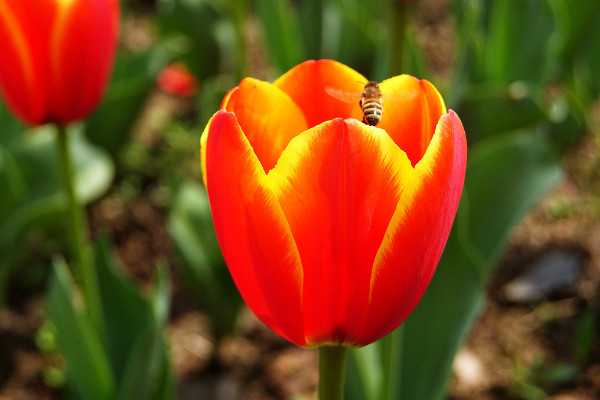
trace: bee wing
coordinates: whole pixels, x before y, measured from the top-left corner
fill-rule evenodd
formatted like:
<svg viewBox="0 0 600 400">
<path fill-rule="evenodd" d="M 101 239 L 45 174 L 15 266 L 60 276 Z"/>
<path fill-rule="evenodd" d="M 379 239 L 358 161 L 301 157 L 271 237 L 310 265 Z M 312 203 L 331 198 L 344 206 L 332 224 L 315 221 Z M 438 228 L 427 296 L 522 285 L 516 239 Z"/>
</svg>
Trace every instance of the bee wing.
<svg viewBox="0 0 600 400">
<path fill-rule="evenodd" d="M 416 94 L 412 92 L 407 92 L 405 93 L 396 93 L 392 94 L 384 93 L 383 96 L 383 101 L 385 102 L 396 103 L 400 103 L 404 101 L 406 101 L 412 98 L 416 97 Z"/>
<path fill-rule="evenodd" d="M 344 102 L 349 103 L 355 102 L 361 98 L 361 92 L 349 92 L 338 89 L 331 87 L 325 87 L 325 91 L 332 97 Z"/>
</svg>

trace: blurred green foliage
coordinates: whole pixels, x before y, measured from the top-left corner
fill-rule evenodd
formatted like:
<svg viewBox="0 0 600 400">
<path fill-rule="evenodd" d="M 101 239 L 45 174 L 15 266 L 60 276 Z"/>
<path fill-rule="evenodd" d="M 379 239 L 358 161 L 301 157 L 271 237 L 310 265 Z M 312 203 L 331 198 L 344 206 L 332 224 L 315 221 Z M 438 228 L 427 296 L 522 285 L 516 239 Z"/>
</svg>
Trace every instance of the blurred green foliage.
<svg viewBox="0 0 600 400">
<path fill-rule="evenodd" d="M 170 295 L 167 270 L 164 266 L 158 269 L 152 295 L 148 298 L 142 295 L 137 287 L 120 275 L 117 264 L 113 260 L 110 247 L 106 239 L 101 239 L 97 246 L 94 265 L 101 296 L 101 316 L 99 324 L 95 325 L 86 309 L 77 298 L 78 293 L 66 264 L 61 260 L 54 262 L 54 274 L 50 282 L 47 304 L 49 319 L 56 328 L 56 343 L 67 362 L 67 386 L 79 399 L 128 399 L 139 398 L 159 400 L 173 398 L 174 390 L 164 333 L 169 311 Z"/>
<path fill-rule="evenodd" d="M 62 180 L 58 164 L 55 130 L 50 126 L 44 126 L 23 132 L 24 128 L 10 116 L 0 103 L 0 123 L 3 127 L 0 139 L 0 222 L 0 285 L 0 305 L 4 299 L 4 292 L 11 266 L 19 262 L 18 257 L 22 255 L 28 233 L 61 224 L 61 218 L 66 209 L 66 199 L 62 190 Z M 114 169 L 113 161 L 104 150 L 89 144 L 79 126 L 75 126 L 69 133 L 69 145 L 74 154 L 75 176 L 78 197 L 85 205 L 99 198 L 112 184 Z"/>
<path fill-rule="evenodd" d="M 131 140 L 130 133 L 140 114 L 153 87 L 157 76 L 161 69 L 165 67 L 176 52 L 166 43 L 144 52 L 133 54 L 122 52 L 118 54 L 115 64 L 109 88 L 101 104 L 91 116 L 86 120 L 86 133 L 91 142 L 104 148 L 114 156 L 118 155 L 125 145 Z"/>
<path fill-rule="evenodd" d="M 236 317 L 242 304 L 242 300 L 230 276 L 220 251 L 212 223 L 208 198 L 205 189 L 197 183 L 185 182 L 176 192 L 169 217 L 168 228 L 174 243 L 180 256 L 181 270 L 194 295 L 198 298 L 204 309 L 210 316 L 217 336 L 221 337 L 232 332 L 235 325 Z"/>
</svg>

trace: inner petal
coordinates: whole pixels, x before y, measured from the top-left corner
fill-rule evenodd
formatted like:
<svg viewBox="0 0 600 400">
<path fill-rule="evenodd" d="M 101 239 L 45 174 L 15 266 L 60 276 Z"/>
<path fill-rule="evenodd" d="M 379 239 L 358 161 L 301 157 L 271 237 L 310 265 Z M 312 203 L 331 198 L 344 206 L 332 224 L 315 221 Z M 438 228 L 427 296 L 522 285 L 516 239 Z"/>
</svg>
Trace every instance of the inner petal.
<svg viewBox="0 0 600 400">
<path fill-rule="evenodd" d="M 443 100 L 435 88 L 427 80 L 420 80 L 408 75 L 401 75 L 386 80 L 379 85 L 384 95 L 383 117 L 378 127 L 386 130 L 390 136 L 399 147 L 406 152 L 414 167 L 424 155 L 435 131 L 436 126 L 440 118 L 446 111 Z"/>
<path fill-rule="evenodd" d="M 245 78 L 238 87 L 229 92 L 223 102 L 222 107 L 228 111 L 235 113 L 238 122 L 262 165 L 265 173 L 274 167 L 281 153 L 292 138 L 307 129 L 307 124 L 303 113 L 287 94 L 269 83 L 250 78 Z"/>
<path fill-rule="evenodd" d="M 313 127 L 323 122 L 337 118 L 354 118 L 362 121 L 362 112 L 359 106 L 360 94 L 367 80 L 364 76 L 352 69 L 338 62 L 331 60 L 309 60 L 293 68 L 274 82 L 276 86 L 289 95 L 294 102 L 299 106 L 306 118 L 309 127 Z M 341 100 L 328 93 L 326 88 L 331 88 L 342 93 L 347 94 L 348 100 Z"/>
</svg>

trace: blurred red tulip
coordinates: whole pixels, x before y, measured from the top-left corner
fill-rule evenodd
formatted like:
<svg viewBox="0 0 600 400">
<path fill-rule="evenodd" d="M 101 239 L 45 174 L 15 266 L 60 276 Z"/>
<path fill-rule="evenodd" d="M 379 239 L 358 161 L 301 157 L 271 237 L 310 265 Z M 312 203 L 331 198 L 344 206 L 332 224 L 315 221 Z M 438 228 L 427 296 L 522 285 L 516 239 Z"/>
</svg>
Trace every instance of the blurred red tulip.
<svg viewBox="0 0 600 400">
<path fill-rule="evenodd" d="M 157 79 L 157 84 L 159 88 L 165 92 L 176 96 L 185 97 L 191 97 L 197 92 L 197 80 L 189 71 L 185 65 L 180 63 L 175 63 L 164 68 L 159 75 Z"/>
<path fill-rule="evenodd" d="M 112 65 L 118 38 L 120 9 L 118 0 L 0 0 L 0 53 L 2 57 L 0 64 L 0 88 L 7 105 L 17 116 L 28 124 L 35 125 L 51 122 L 65 124 L 84 118 L 93 110 L 103 95 Z"/>
<path fill-rule="evenodd" d="M 330 60 L 304 62 L 271 84 L 247 78 L 225 96 L 221 110 L 211 118 L 202 136 L 202 165 L 217 236 L 231 274 L 246 303 L 263 322 L 277 333 L 299 346 L 312 347 L 327 344 L 362 346 L 379 339 L 400 325 L 419 302 L 433 275 L 448 237 L 463 187 L 466 162 L 466 139 L 461 121 L 453 111 L 446 112 L 442 97 L 429 82 L 404 75 L 385 80 L 379 87 L 394 100 L 385 100 L 383 117 L 377 127 L 364 125 L 358 101 L 347 103 L 330 96 L 328 87 L 346 93 L 360 92 L 367 79 L 350 68 Z"/>
</svg>

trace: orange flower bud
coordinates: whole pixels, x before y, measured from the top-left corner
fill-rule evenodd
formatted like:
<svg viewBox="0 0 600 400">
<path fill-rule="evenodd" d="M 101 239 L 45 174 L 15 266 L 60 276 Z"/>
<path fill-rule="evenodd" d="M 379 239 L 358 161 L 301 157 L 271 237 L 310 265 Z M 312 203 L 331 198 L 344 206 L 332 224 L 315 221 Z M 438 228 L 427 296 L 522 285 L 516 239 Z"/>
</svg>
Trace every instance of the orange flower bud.
<svg viewBox="0 0 600 400">
<path fill-rule="evenodd" d="M 120 9 L 118 0 L 0 0 L 0 53 L 2 57 L 0 64 L 0 89 L 7 106 L 21 119 L 29 124 L 34 125 L 52 122 L 65 124 L 84 118 L 95 108 L 105 89 L 112 65 L 118 37 Z"/>
<path fill-rule="evenodd" d="M 383 115 L 377 127 L 364 124 L 359 101 L 344 102 L 330 93 L 360 94 L 367 79 L 348 67 L 330 60 L 304 62 L 271 84 L 247 78 L 227 94 L 220 110 L 210 120 L 202 136 L 202 165 L 217 236 L 231 274 L 246 303 L 263 322 L 277 333 L 299 346 L 312 347 L 328 344 L 363 346 L 381 338 L 401 324 L 419 302 L 433 275 L 448 237 L 462 191 L 466 164 L 466 138 L 460 119 L 453 111 L 447 112 L 441 96 L 429 82 L 406 75 L 394 77 L 379 84 L 383 95 Z"/>
</svg>

